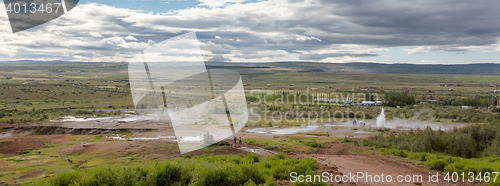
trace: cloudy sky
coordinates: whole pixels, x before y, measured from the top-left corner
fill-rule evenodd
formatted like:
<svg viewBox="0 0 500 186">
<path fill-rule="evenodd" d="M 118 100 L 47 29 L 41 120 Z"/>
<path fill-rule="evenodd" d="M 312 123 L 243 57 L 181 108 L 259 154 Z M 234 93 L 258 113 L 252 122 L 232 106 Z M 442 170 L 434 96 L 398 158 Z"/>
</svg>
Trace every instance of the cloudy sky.
<svg viewBox="0 0 500 186">
<path fill-rule="evenodd" d="M 136 54 L 154 44 L 191 31 L 196 33 L 205 61 L 258 62 L 283 61 L 308 61 L 337 63 L 356 62 L 435 64 L 500 63 L 500 1 L 496 0 L 472 1 L 468 0 L 429 0 L 425 1 L 391 0 L 211 0 L 96 0 L 90 1 L 82 0 L 75 8 L 66 14 L 45 24 L 13 34 L 4 5 L 0 7 L 0 61 L 31 60 L 52 60 L 98 62 L 128 62 Z"/>
</svg>

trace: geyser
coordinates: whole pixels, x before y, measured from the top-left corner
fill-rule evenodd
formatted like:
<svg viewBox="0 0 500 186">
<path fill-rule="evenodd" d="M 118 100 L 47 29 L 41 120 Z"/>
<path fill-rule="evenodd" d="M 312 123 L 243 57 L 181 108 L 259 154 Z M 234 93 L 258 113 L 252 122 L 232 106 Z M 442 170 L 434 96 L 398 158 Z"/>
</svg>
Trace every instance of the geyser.
<svg viewBox="0 0 500 186">
<path fill-rule="evenodd" d="M 382 110 L 380 114 L 377 118 L 376 124 L 377 122 L 377 128 L 385 128 L 385 124 L 386 122 L 385 115 L 383 107 Z"/>
</svg>

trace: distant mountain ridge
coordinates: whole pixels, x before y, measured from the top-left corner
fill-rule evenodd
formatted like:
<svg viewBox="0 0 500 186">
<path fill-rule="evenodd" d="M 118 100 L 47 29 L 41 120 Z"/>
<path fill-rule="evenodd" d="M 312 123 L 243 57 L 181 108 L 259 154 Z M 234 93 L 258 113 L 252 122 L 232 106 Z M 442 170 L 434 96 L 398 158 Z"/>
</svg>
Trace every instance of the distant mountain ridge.
<svg viewBox="0 0 500 186">
<path fill-rule="evenodd" d="M 237 62 L 206 62 L 207 68 L 223 68 L 246 69 L 261 69 L 284 68 L 288 71 L 304 73 L 311 72 L 326 72 L 349 73 L 375 73 L 398 74 L 452 74 L 475 75 L 500 75 L 500 63 L 453 64 L 449 65 L 439 64 L 395 64 L 373 63 L 353 62 L 355 63 L 330 63 L 308 62 L 275 62 L 259 63 Z M 45 66 L 54 65 L 59 67 L 66 66 L 73 64 L 78 64 L 91 65 L 93 64 L 117 66 L 127 68 L 127 62 L 74 62 L 52 61 L 41 61 L 21 60 L 23 61 L 7 62 L 0 62 L 0 68 L 2 65 L 11 65 L 16 64 L 22 66 Z"/>
<path fill-rule="evenodd" d="M 284 68 L 293 68 L 317 70 L 321 70 L 327 72 L 356 73 L 377 73 L 400 74 L 453 74 L 476 75 L 500 75 L 500 64 L 490 63 L 464 64 L 442 65 L 444 64 L 394 64 L 372 63 L 363 63 L 359 62 L 353 63 L 328 63 L 306 62 L 280 62 L 258 63 L 240 63 L 218 62 L 206 62 L 207 66 L 226 66 L 226 68 L 233 66 L 238 69 L 240 65 L 248 68 L 251 66 L 265 67 Z"/>
</svg>

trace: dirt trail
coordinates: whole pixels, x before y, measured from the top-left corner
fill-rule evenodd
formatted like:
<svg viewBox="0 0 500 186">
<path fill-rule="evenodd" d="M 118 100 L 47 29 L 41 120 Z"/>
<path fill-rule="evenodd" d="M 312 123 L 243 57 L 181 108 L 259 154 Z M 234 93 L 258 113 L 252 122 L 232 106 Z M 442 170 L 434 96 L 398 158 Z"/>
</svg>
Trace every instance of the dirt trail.
<svg viewBox="0 0 500 186">
<path fill-rule="evenodd" d="M 317 159 L 319 163 L 327 164 L 338 169 L 338 171 L 344 175 L 354 175 L 360 172 L 364 173 L 366 175 L 371 175 L 373 179 L 365 179 L 368 177 L 366 176 L 358 181 L 357 185 L 474 185 L 469 183 L 449 183 L 443 180 L 445 175 L 441 172 L 429 170 L 422 166 L 416 165 L 415 161 L 395 156 L 373 155 L 353 155 L 349 153 L 352 143 L 337 143 L 326 144 L 315 154 L 310 155 Z M 439 174 L 439 180 L 437 183 L 429 182 L 429 174 L 434 175 Z M 385 182 L 376 182 L 375 175 L 379 178 L 383 173 Z M 417 177 L 413 178 L 414 175 L 419 176 L 420 174 L 423 178 L 419 181 Z M 403 178 L 407 175 L 411 176 L 406 178 L 410 181 L 406 183 Z M 401 183 L 397 180 L 399 175 L 404 176 L 399 178 L 403 182 Z M 386 175 L 390 175 L 392 182 L 386 182 L 391 179 Z"/>
<path fill-rule="evenodd" d="M 315 158 L 318 162 L 320 167 L 318 171 L 321 173 L 326 172 L 333 173 L 334 176 L 351 175 L 355 175 L 359 172 L 372 176 L 371 180 L 365 177 L 355 181 L 356 183 L 349 181 L 346 183 L 329 182 L 333 185 L 408 185 L 475 185 L 470 183 L 449 183 L 443 180 L 445 175 L 441 172 L 426 169 L 421 165 L 417 165 L 415 161 L 395 156 L 375 155 L 357 155 L 349 154 L 353 143 L 345 143 L 335 142 L 324 144 L 315 154 L 299 154 L 289 153 L 289 157 L 299 157 L 297 158 L 310 157 Z M 232 146 L 241 150 L 241 146 L 250 149 L 260 149 L 263 151 L 256 151 L 257 154 L 266 156 L 276 154 L 277 152 L 266 150 L 259 147 L 252 146 L 244 143 L 238 144 Z M 438 174 L 439 178 L 438 182 L 429 182 L 429 174 L 434 175 Z M 383 173 L 384 177 L 384 182 L 375 182 Z M 410 175 L 406 183 L 404 179 L 406 175 Z M 397 181 L 399 175 L 404 176 L 399 178 L 402 182 Z M 233 144 L 235 142 L 228 139 L 227 141 Z M 413 178 L 413 175 L 422 177 L 417 177 Z M 380 176 L 375 178 L 376 175 Z M 386 181 L 391 180 L 391 182 Z"/>
<path fill-rule="evenodd" d="M 229 142 L 233 148 L 237 149 L 241 151 L 249 152 L 254 153 L 258 155 L 265 156 L 269 156 L 277 154 L 278 153 L 270 150 L 267 150 L 263 148 L 250 145 L 247 144 L 242 142 L 243 143 L 239 143 L 239 142 L 235 144 L 233 139 L 225 139 L 225 141 Z"/>
<path fill-rule="evenodd" d="M 367 175 L 371 175 L 375 177 L 375 175 L 384 175 L 385 181 L 389 180 L 387 176 L 391 174 L 393 183 L 389 183 L 385 182 L 376 183 L 379 179 L 372 180 L 370 179 L 362 178 L 356 181 L 367 184 L 372 185 L 415 185 L 415 183 L 420 183 L 423 185 L 436 185 L 435 183 L 431 184 L 428 183 L 428 179 L 429 172 L 436 173 L 435 171 L 431 171 L 424 169 L 418 168 L 414 166 L 395 161 L 385 157 L 376 155 L 320 155 L 316 157 L 338 168 L 339 171 L 344 175 L 349 175 L 347 176 L 356 175 L 359 171 Z M 419 180 L 411 180 L 410 183 L 401 183 L 395 182 L 398 175 L 422 175 L 423 181 Z"/>
</svg>

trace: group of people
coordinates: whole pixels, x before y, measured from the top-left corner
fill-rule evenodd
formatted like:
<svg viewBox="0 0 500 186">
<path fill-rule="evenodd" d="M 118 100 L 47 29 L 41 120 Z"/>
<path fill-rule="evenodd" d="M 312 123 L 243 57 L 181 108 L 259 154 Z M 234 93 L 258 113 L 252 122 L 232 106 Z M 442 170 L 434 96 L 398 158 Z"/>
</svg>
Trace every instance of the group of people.
<svg viewBox="0 0 500 186">
<path fill-rule="evenodd" d="M 360 121 L 360 126 L 361 124 L 364 128 L 366 125 L 366 123 L 364 122 L 361 123 Z M 356 120 L 354 120 L 353 123 L 353 125 L 356 125 Z"/>
<path fill-rule="evenodd" d="M 235 135 L 234 140 L 235 145 L 236 144 L 238 140 L 238 139 Z M 242 140 L 240 135 L 239 139 L 239 143 L 242 143 Z"/>
</svg>

